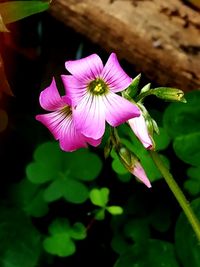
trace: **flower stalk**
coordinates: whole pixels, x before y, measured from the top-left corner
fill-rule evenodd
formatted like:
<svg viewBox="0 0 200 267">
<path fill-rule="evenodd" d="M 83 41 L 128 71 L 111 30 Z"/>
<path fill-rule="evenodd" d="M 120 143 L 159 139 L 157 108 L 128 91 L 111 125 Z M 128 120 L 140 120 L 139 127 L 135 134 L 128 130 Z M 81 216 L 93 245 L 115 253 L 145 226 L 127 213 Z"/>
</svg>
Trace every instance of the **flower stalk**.
<svg viewBox="0 0 200 267">
<path fill-rule="evenodd" d="M 199 242 L 200 242 L 200 223 L 198 219 L 194 213 L 190 205 L 182 191 L 174 179 L 172 175 L 166 167 L 160 157 L 158 153 L 154 151 L 150 151 L 150 154 L 157 167 L 160 171 L 164 178 L 170 189 L 174 195 L 179 204 L 183 210 L 196 235 Z"/>
</svg>

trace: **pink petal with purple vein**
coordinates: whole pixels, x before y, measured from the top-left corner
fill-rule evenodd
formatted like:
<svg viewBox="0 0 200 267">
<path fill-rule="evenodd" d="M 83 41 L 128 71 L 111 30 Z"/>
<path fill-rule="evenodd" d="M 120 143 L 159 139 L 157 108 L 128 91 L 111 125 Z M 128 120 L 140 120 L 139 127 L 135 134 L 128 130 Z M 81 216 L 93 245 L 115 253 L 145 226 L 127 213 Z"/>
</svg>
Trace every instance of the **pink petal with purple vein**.
<svg viewBox="0 0 200 267">
<path fill-rule="evenodd" d="M 70 97 L 72 101 L 72 105 L 75 106 L 79 103 L 84 96 L 86 93 L 87 95 L 87 83 L 81 81 L 74 77 L 75 76 L 69 75 L 61 75 L 62 80 L 65 88 L 66 94 Z"/>
<path fill-rule="evenodd" d="M 108 59 L 108 60 L 101 74 L 101 77 L 109 87 L 110 90 L 114 92 L 119 92 L 125 89 L 131 84 L 132 80 L 124 71 L 121 67 L 119 63 L 115 53 L 112 53 Z"/>
<path fill-rule="evenodd" d="M 57 140 L 59 139 L 60 143 L 60 147 L 65 151 L 73 151 L 82 147 L 87 147 L 87 145 L 84 137 L 78 132 L 74 126 L 73 119 L 72 121 L 72 116 L 66 116 L 66 114 L 60 111 L 56 111 L 48 114 L 38 115 L 37 114 L 36 119 L 42 123 L 48 128 L 55 138 Z"/>
<path fill-rule="evenodd" d="M 88 81 L 93 80 L 99 77 L 103 69 L 103 65 L 102 61 L 98 55 L 97 54 L 93 54 L 89 56 L 78 60 L 65 61 L 65 66 L 66 68 L 73 76 L 82 81 Z"/>
<path fill-rule="evenodd" d="M 143 183 L 149 188 L 151 188 L 151 184 L 142 166 L 139 162 L 139 161 L 135 163 L 134 168 L 132 172 L 133 176 L 134 175 Z"/>
<path fill-rule="evenodd" d="M 115 127 L 125 122 L 131 118 L 136 117 L 140 115 L 140 111 L 138 107 L 129 101 L 114 93 L 110 92 L 105 97 L 104 95 L 103 100 L 105 107 L 106 120 L 111 126 Z"/>
<path fill-rule="evenodd" d="M 50 86 L 43 90 L 40 94 L 39 101 L 42 108 L 48 111 L 54 111 L 54 110 L 59 108 L 67 104 L 65 102 L 60 96 L 56 86 L 55 80 L 53 77 L 51 85 Z"/>
<path fill-rule="evenodd" d="M 94 96 L 88 93 L 77 106 L 74 111 L 74 116 L 75 124 L 78 130 L 85 136 L 96 140 L 100 139 L 103 135 L 105 130 L 105 107 L 102 101 L 102 97 L 100 96 Z"/>
<path fill-rule="evenodd" d="M 153 147 L 153 143 L 149 135 L 146 123 L 144 118 L 142 114 L 139 117 L 130 119 L 128 122 L 131 128 L 137 137 L 146 149 L 152 149 Z"/>
</svg>

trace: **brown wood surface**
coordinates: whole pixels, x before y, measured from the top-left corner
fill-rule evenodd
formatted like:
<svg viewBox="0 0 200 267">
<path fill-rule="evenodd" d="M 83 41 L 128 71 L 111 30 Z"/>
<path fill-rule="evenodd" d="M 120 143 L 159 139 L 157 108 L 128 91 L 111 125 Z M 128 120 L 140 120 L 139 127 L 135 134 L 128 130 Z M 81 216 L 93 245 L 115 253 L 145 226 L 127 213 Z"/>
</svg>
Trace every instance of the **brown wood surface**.
<svg viewBox="0 0 200 267">
<path fill-rule="evenodd" d="M 125 59 L 132 64 L 134 69 L 139 73 L 143 73 L 146 77 L 162 86 L 174 86 L 186 91 L 200 88 L 200 12 L 189 7 L 180 0 L 169 0 L 167 1 L 159 0 L 70 0 L 53 0 L 50 10 L 51 14 L 72 28 L 86 36 L 94 42 L 99 44 L 109 52 L 115 51 L 120 59 Z"/>
</svg>

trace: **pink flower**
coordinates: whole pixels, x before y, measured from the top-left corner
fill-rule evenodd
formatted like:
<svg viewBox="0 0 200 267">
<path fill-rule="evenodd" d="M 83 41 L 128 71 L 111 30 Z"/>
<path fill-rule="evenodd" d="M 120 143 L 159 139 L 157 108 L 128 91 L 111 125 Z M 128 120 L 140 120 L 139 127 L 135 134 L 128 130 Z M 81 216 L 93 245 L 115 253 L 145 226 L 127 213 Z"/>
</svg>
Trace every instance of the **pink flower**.
<svg viewBox="0 0 200 267">
<path fill-rule="evenodd" d="M 51 112 L 47 114 L 37 115 L 36 119 L 45 125 L 51 132 L 56 140 L 59 140 L 61 149 L 65 151 L 73 151 L 82 147 L 87 147 L 87 143 L 96 146 L 100 144 L 100 140 L 93 140 L 82 135 L 76 128 L 74 124 L 73 117 L 73 108 L 71 107 L 71 103 L 70 99 L 66 96 L 61 97 L 58 92 L 55 81 L 53 78 L 51 85 L 41 92 L 39 100 L 42 108 L 47 111 Z"/>
<path fill-rule="evenodd" d="M 123 70 L 119 64 L 116 55 L 112 53 L 104 67 L 99 55 L 93 54 L 85 58 L 78 60 L 68 61 L 65 63 L 66 69 L 73 75 L 62 75 L 63 82 L 65 85 L 68 96 L 72 99 L 72 104 L 75 108 L 73 114 L 75 126 L 83 135 L 96 140 L 100 139 L 103 135 L 105 130 L 105 122 L 108 122 L 111 126 L 115 127 L 123 123 L 132 118 L 140 115 L 140 111 L 138 107 L 127 100 L 116 94 L 126 88 L 131 84 L 132 80 Z"/>
<path fill-rule="evenodd" d="M 136 161 L 132 170 L 131 173 L 135 176 L 143 183 L 149 188 L 151 188 L 151 184 L 142 166 L 139 161 Z"/>
<path fill-rule="evenodd" d="M 144 118 L 142 114 L 139 117 L 130 119 L 128 122 L 131 128 L 135 134 L 141 142 L 146 149 L 153 149 L 154 145 L 152 140 L 150 136 L 149 135 L 146 123 Z"/>
</svg>

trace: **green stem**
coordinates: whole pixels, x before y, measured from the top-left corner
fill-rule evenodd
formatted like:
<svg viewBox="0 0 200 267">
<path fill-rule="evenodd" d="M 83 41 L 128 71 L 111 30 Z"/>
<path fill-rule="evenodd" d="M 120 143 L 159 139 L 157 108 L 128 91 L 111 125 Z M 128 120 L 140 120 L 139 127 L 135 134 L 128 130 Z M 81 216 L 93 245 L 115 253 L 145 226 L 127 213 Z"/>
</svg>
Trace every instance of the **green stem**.
<svg viewBox="0 0 200 267">
<path fill-rule="evenodd" d="M 199 241 L 200 241 L 200 223 L 196 216 L 191 208 L 191 207 L 185 196 L 181 190 L 171 174 L 165 166 L 160 157 L 158 153 L 154 151 L 151 151 L 150 153 L 153 160 L 163 176 L 168 185 L 184 212 L 194 231 Z"/>
</svg>

